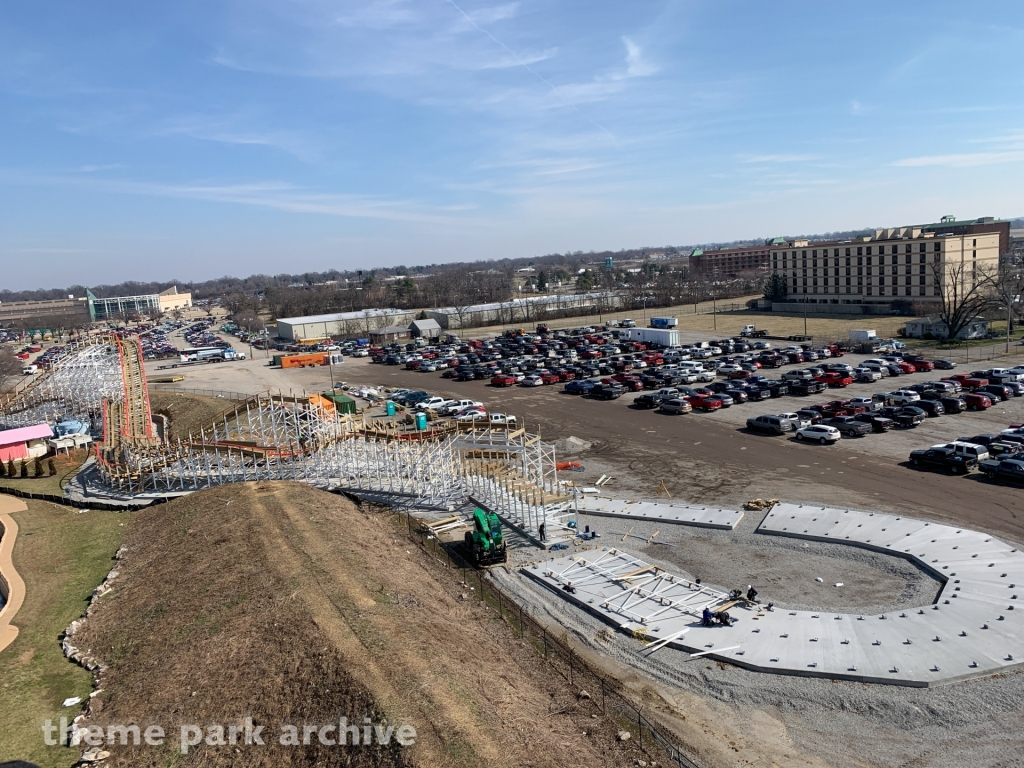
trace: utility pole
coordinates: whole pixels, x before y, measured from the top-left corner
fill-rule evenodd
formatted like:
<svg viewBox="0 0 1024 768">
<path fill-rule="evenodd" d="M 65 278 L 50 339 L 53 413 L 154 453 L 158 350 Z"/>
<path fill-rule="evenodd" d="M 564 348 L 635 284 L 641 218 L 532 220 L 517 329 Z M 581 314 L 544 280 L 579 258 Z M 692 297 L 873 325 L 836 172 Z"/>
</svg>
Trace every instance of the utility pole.
<svg viewBox="0 0 1024 768">
<path fill-rule="evenodd" d="M 803 301 L 804 327 L 804 335 L 806 336 L 808 335 L 807 326 L 807 301 L 806 296 Z"/>
<path fill-rule="evenodd" d="M 712 293 L 713 307 L 713 329 L 717 331 L 717 308 L 716 297 L 713 291 Z"/>
</svg>

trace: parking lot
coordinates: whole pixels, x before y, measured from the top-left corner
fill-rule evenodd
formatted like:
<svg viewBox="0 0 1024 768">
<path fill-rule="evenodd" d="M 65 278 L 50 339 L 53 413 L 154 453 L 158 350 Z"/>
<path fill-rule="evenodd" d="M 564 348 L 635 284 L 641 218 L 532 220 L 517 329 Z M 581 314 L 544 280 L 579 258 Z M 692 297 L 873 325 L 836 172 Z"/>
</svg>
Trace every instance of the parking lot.
<svg viewBox="0 0 1024 768">
<path fill-rule="evenodd" d="M 754 497 L 791 499 L 891 511 L 975 524 L 1023 541 L 1024 527 L 1017 517 L 1022 490 L 986 482 L 976 472 L 964 477 L 913 469 L 906 464 L 911 450 L 980 433 L 997 433 L 1012 423 L 1024 421 L 1024 396 L 1001 402 L 987 410 L 929 418 L 915 428 L 839 440 L 835 445 L 802 444 L 791 437 L 757 435 L 744 428 L 748 416 L 793 411 L 830 400 L 864 397 L 964 370 L 910 374 L 869 384 L 856 384 L 805 397 L 787 396 L 705 412 L 672 415 L 629 407 L 639 391 L 607 402 L 563 393 L 563 385 L 493 387 L 486 380 L 460 381 L 395 365 L 373 364 L 369 358 L 348 358 L 333 370 L 335 380 L 354 388 L 363 385 L 426 390 L 432 395 L 481 401 L 489 412 L 516 414 L 520 424 L 550 440 L 574 436 L 593 443 L 593 448 L 577 457 L 587 469 L 571 478 L 589 485 L 603 473 L 614 478 L 606 489 L 613 494 L 653 498 L 663 480 L 675 499 L 691 502 L 736 505 Z M 257 359 L 188 369 L 185 381 L 175 385 L 158 385 L 161 389 L 192 388 L 245 392 L 266 390 L 315 391 L 330 388 L 330 371 L 325 367 L 284 370 L 267 366 L 270 361 L 257 352 Z M 796 363 L 770 371 L 771 379 L 814 363 Z M 1018 357 L 978 365 L 1009 367 L 1022 361 Z M 874 355 L 847 355 L 840 360 L 852 365 Z"/>
</svg>

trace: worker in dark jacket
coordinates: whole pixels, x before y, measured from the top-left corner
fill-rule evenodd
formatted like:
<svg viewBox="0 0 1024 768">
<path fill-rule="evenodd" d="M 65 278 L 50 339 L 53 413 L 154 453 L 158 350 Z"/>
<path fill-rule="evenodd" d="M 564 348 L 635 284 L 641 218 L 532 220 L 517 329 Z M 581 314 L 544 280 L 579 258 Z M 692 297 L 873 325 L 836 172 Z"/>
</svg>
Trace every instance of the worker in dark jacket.
<svg viewBox="0 0 1024 768">
<path fill-rule="evenodd" d="M 746 595 L 746 599 L 751 602 L 757 602 L 756 598 L 758 593 L 753 587 L 752 585 L 748 585 L 748 589 Z"/>
</svg>

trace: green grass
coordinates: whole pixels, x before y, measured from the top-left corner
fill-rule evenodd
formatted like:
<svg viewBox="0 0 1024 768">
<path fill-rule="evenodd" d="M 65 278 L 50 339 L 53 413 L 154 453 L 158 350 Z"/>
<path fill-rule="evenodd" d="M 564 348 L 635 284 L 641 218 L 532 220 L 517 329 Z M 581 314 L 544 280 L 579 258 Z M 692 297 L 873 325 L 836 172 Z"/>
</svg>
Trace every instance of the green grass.
<svg viewBox="0 0 1024 768">
<path fill-rule="evenodd" d="M 24 760 L 45 768 L 70 766 L 78 759 L 79 750 L 43 744 L 42 721 L 50 718 L 56 725 L 63 714 L 70 720 L 80 712 L 80 707 L 60 708 L 63 699 L 74 696 L 87 698 L 92 689 L 92 674 L 64 658 L 59 638 L 62 631 L 83 613 L 92 590 L 100 584 L 114 563 L 113 556 L 122 541 L 129 513 L 91 511 L 81 512 L 43 502 L 27 501 L 28 511 L 14 514 L 20 530 L 14 553 L 14 565 L 26 583 L 26 601 L 12 623 L 21 630 L 15 642 L 0 654 L 0 721 L 4 732 L 0 742 L 0 762 Z"/>
<path fill-rule="evenodd" d="M 88 452 L 78 451 L 76 456 L 66 456 L 62 455 L 55 458 L 56 474 L 43 477 L 16 477 L 0 476 L 0 487 L 8 487 L 31 493 L 63 496 L 62 484 L 75 473 L 89 456 Z M 43 459 L 44 471 L 48 471 L 47 460 Z M 29 468 L 30 476 L 34 469 L 34 465 L 30 463 Z"/>
</svg>

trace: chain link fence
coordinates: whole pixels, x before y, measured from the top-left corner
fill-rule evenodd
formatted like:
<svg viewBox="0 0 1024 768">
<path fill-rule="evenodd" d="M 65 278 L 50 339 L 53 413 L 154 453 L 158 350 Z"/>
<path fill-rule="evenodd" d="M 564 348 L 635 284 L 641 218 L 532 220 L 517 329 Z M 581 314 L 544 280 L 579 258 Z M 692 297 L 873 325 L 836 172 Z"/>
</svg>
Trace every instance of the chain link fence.
<svg viewBox="0 0 1024 768">
<path fill-rule="evenodd" d="M 530 643 L 552 668 L 576 691 L 586 690 L 603 714 L 613 716 L 623 724 L 630 723 L 641 748 L 651 754 L 661 753 L 663 758 L 679 768 L 703 768 L 702 764 L 676 744 L 666 728 L 644 713 L 627 695 L 619 682 L 600 673 L 571 647 L 566 638 L 554 635 L 542 622 L 485 576 L 485 572 L 470 566 L 454 549 L 454 544 L 442 545 L 437 538 L 420 529 L 416 521 L 406 513 L 405 517 L 410 536 L 422 550 L 448 568 L 459 572 L 463 583 L 473 586 L 477 599 L 486 601 L 517 636 Z"/>
</svg>

